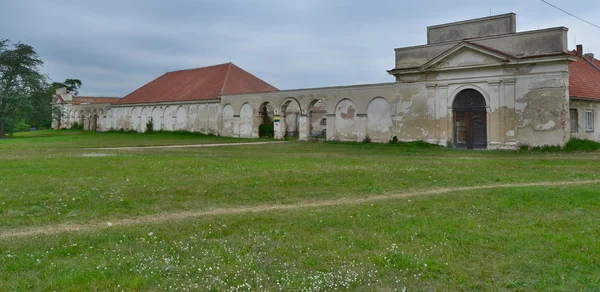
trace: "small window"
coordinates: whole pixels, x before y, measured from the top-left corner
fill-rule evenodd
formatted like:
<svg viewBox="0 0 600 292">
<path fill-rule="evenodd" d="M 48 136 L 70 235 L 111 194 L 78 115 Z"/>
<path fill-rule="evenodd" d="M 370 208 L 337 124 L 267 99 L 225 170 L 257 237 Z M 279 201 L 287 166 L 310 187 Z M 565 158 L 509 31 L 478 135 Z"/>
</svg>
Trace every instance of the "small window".
<svg viewBox="0 0 600 292">
<path fill-rule="evenodd" d="M 587 111 L 586 112 L 586 131 L 591 132 L 595 131 L 594 130 L 594 116 L 593 111 L 589 110 Z"/>
<path fill-rule="evenodd" d="M 571 109 L 570 112 L 570 124 L 571 132 L 578 132 L 578 110 L 576 109 Z"/>
<path fill-rule="evenodd" d="M 320 121 L 320 125 L 324 126 L 327 125 L 327 122 L 326 118 L 324 118 Z"/>
</svg>

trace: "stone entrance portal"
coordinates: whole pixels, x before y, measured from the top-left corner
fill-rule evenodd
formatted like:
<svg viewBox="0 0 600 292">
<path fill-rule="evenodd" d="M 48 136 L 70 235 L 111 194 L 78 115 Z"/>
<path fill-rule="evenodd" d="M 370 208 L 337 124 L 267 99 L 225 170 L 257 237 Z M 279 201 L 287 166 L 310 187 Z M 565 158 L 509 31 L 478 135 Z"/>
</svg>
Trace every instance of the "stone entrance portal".
<svg viewBox="0 0 600 292">
<path fill-rule="evenodd" d="M 460 92 L 456 97 L 453 104 L 454 130 L 454 144 L 457 148 L 476 149 L 487 149 L 487 120 L 486 103 L 485 99 L 481 93 L 472 89 L 467 89 Z"/>
</svg>

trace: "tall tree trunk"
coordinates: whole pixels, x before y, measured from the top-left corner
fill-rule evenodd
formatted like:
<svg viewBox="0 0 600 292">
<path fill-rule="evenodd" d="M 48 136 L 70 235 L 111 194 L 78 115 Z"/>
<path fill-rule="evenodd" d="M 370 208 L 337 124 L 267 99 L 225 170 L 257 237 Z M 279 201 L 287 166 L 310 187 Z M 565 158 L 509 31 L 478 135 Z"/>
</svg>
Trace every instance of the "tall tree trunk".
<svg viewBox="0 0 600 292">
<path fill-rule="evenodd" d="M 0 138 L 3 138 L 5 135 L 5 122 L 1 120 L 0 121 Z"/>
</svg>

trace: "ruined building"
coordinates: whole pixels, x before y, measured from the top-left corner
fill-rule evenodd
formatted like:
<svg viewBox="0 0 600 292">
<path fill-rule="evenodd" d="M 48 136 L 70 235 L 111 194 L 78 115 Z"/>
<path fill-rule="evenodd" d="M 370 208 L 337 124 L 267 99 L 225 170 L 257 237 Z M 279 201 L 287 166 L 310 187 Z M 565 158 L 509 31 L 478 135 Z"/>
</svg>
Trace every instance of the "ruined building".
<svg viewBox="0 0 600 292">
<path fill-rule="evenodd" d="M 513 149 L 523 145 L 563 145 L 572 137 L 600 140 L 600 133 L 595 127 L 600 118 L 600 62 L 590 54 L 584 54 L 581 46 L 570 52 L 567 42 L 567 28 L 561 27 L 521 32 L 516 32 L 516 14 L 506 14 L 428 27 L 426 45 L 395 49 L 395 66 L 387 72 L 395 78 L 395 82 L 379 84 L 288 90 L 279 90 L 231 63 L 195 69 L 167 73 L 119 100 L 108 100 L 104 103 L 70 104 L 67 98 L 56 98 L 66 114 L 60 126 L 67 127 L 76 121 L 87 129 L 100 131 L 125 129 L 143 132 L 149 124 L 156 130 L 182 130 L 236 137 L 258 137 L 260 124 L 273 124 L 275 138 L 297 134 L 301 140 L 324 134 L 328 140 L 361 141 L 368 137 L 373 141 L 385 142 L 395 137 L 401 141 L 423 140 L 431 143 L 473 149 Z"/>
</svg>

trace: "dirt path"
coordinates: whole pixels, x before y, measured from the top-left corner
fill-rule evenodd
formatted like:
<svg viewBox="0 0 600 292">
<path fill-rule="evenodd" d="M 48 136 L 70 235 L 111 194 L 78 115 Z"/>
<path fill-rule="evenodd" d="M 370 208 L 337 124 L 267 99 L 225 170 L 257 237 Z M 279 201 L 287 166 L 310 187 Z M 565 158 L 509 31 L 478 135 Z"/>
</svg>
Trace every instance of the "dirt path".
<svg viewBox="0 0 600 292">
<path fill-rule="evenodd" d="M 91 231 L 115 227 L 123 227 L 150 224 L 156 224 L 188 220 L 208 216 L 224 215 L 246 213 L 258 213 L 274 211 L 291 210 L 306 208 L 315 208 L 342 205 L 353 205 L 402 198 L 420 196 L 434 195 L 455 192 L 478 190 L 506 188 L 543 186 L 552 187 L 591 184 L 599 184 L 600 180 L 588 180 L 585 181 L 545 182 L 529 183 L 503 184 L 433 189 L 420 191 L 392 194 L 374 195 L 361 198 L 339 199 L 325 200 L 292 204 L 284 205 L 263 205 L 248 207 L 241 207 L 221 208 L 209 210 L 197 211 L 188 211 L 171 213 L 167 213 L 120 219 L 113 221 L 105 221 L 79 225 L 75 224 L 67 224 L 53 225 L 34 228 L 27 228 L 0 232 L 0 239 L 16 238 L 29 236 L 42 235 L 51 235 L 69 232 L 82 232 Z"/>
<path fill-rule="evenodd" d="M 212 147 L 235 146 L 257 145 L 272 144 L 285 143 L 285 141 L 274 141 L 270 142 L 251 142 L 237 143 L 233 142 L 231 143 L 209 144 L 201 144 L 179 145 L 152 146 L 144 146 L 122 147 L 100 148 L 83 148 L 89 150 L 130 150 L 153 149 L 157 149 L 180 148 L 189 148 Z"/>
</svg>

